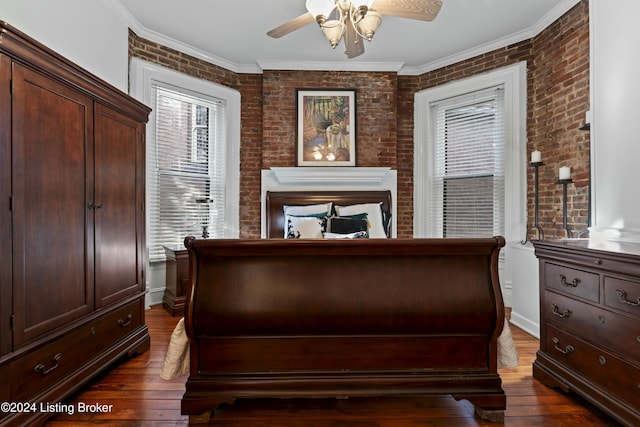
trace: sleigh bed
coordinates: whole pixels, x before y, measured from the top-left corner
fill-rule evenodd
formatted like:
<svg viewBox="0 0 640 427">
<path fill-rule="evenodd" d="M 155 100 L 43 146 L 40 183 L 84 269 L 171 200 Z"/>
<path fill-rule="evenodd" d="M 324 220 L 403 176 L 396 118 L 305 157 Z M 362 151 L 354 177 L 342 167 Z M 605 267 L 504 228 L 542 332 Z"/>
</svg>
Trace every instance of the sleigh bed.
<svg viewBox="0 0 640 427">
<path fill-rule="evenodd" d="M 267 195 L 269 239 L 202 240 L 187 238 L 185 242 L 189 252 L 191 292 L 187 302 L 184 324 L 189 344 L 188 377 L 181 407 L 192 423 L 207 422 L 217 406 L 242 398 L 320 398 L 420 394 L 445 394 L 472 402 L 481 417 L 500 422 L 507 403 L 498 372 L 499 340 L 504 325 L 504 308 L 498 278 L 498 254 L 505 241 L 501 237 L 481 239 L 422 239 L 350 238 L 285 239 L 288 220 L 317 215 L 300 206 L 317 206 L 331 202 L 326 215 L 336 217 L 336 206 L 380 206 L 383 232 L 389 235 L 390 195 L 386 192 L 299 193 L 291 192 Z M 362 219 L 362 215 L 343 210 L 350 219 Z M 299 207 L 285 214 L 289 206 Z M 371 223 L 367 231 L 375 235 Z"/>
</svg>

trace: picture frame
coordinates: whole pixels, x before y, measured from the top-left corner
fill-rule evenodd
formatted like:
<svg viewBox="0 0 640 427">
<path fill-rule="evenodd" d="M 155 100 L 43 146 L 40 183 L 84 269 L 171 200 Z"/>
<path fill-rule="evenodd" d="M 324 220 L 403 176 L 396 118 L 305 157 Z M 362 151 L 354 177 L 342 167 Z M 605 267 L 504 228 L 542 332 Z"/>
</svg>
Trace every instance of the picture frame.
<svg viewBox="0 0 640 427">
<path fill-rule="evenodd" d="M 324 89 L 297 89 L 296 94 L 297 119 L 296 134 L 296 166 L 324 166 L 329 167 L 356 166 L 356 89 L 348 89 L 328 90 Z"/>
</svg>

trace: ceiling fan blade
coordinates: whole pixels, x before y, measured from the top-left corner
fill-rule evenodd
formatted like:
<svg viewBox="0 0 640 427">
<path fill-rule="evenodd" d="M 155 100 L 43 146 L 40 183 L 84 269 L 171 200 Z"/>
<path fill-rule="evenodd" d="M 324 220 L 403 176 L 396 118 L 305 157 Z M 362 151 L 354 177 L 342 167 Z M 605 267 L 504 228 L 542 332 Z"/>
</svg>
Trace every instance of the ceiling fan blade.
<svg viewBox="0 0 640 427">
<path fill-rule="evenodd" d="M 348 21 L 345 26 L 344 40 L 345 48 L 345 52 L 348 58 L 351 59 L 356 57 L 364 53 L 364 41 L 361 35 L 357 33 L 352 25 Z"/>
<path fill-rule="evenodd" d="M 375 0 L 371 9 L 378 11 L 380 14 L 424 21 L 432 21 L 438 14 L 442 6 L 442 0 Z"/>
<path fill-rule="evenodd" d="M 314 17 L 308 12 L 300 16 L 267 32 L 267 35 L 274 38 L 279 38 L 302 27 L 315 21 Z"/>
</svg>

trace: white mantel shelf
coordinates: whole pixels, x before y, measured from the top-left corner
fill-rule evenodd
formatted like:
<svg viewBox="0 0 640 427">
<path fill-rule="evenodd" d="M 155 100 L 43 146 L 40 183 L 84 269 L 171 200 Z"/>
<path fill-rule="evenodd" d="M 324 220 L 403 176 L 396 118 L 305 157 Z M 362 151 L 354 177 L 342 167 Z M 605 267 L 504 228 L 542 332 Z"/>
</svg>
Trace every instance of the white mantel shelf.
<svg viewBox="0 0 640 427">
<path fill-rule="evenodd" d="M 395 177 L 395 172 L 388 168 L 362 167 L 309 167 L 281 168 L 276 167 L 269 170 L 273 178 L 279 183 L 283 185 L 311 185 L 325 187 L 333 185 L 338 186 L 368 185 L 375 186 L 383 185 L 392 173 Z"/>
<path fill-rule="evenodd" d="M 397 180 L 397 171 L 386 167 L 276 167 L 262 170 L 261 179 L 262 238 L 266 238 L 265 216 L 266 198 L 267 191 L 372 191 L 390 190 L 392 195 L 392 233 L 395 238 L 397 224 L 396 220 Z"/>
</svg>

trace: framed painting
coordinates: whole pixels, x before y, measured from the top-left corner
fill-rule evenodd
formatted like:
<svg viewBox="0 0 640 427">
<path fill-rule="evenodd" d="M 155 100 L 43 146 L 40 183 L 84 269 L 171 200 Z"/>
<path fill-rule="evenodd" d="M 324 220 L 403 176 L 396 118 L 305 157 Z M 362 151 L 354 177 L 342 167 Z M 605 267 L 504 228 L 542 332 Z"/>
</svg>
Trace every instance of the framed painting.
<svg viewBox="0 0 640 427">
<path fill-rule="evenodd" d="M 297 129 L 296 162 L 297 166 L 356 166 L 356 91 L 352 89 L 336 90 L 312 89 L 297 89 Z"/>
</svg>

